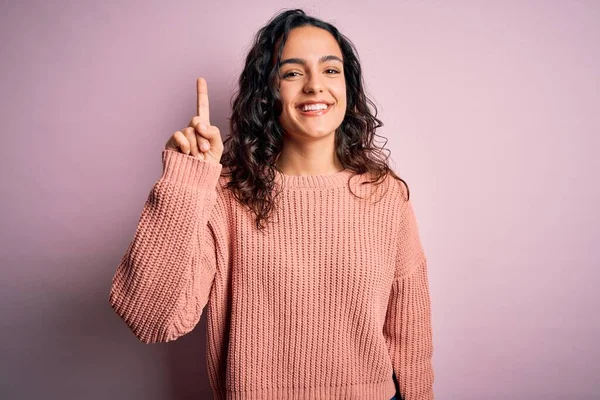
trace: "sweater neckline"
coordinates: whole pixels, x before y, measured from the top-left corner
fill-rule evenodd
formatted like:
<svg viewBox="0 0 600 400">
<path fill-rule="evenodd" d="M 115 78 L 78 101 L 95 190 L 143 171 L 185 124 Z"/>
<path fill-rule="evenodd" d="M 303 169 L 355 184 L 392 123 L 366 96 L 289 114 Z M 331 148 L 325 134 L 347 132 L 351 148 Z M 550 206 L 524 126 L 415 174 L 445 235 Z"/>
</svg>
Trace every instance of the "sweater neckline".
<svg viewBox="0 0 600 400">
<path fill-rule="evenodd" d="M 305 175 L 287 175 L 275 168 L 275 181 L 279 184 L 283 184 L 283 188 L 315 188 L 338 187 L 346 187 L 348 183 L 348 179 L 352 175 L 353 171 L 347 168 L 343 170 L 329 174 Z"/>
</svg>

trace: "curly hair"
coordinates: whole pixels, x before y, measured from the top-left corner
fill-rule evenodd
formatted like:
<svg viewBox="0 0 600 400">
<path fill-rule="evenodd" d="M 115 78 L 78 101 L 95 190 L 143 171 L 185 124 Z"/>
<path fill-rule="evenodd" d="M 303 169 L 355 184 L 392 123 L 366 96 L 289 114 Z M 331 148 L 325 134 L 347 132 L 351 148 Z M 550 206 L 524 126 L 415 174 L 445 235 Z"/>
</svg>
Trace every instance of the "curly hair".
<svg viewBox="0 0 600 400">
<path fill-rule="evenodd" d="M 249 208 L 256 216 L 256 225 L 259 230 L 264 228 L 263 220 L 268 221 L 276 199 L 275 187 L 276 161 L 283 147 L 284 132 L 278 121 L 282 108 L 277 82 L 282 52 L 290 31 L 294 28 L 309 25 L 326 30 L 335 38 L 342 51 L 346 89 L 347 105 L 344 119 L 335 132 L 335 150 L 338 158 L 343 166 L 354 173 L 349 179 L 358 174 L 370 173 L 375 178 L 362 184 L 383 183 L 388 175 L 404 183 L 408 199 L 410 195 L 408 185 L 388 165 L 389 150 L 374 145 L 375 130 L 384 125 L 377 117 L 377 107 L 365 94 L 361 69 L 355 45 L 331 24 L 308 15 L 301 8 L 280 12 L 257 32 L 240 76 L 238 89 L 231 98 L 232 115 L 229 120 L 230 134 L 224 141 L 224 151 L 220 161 L 223 166 L 222 176 L 229 177 L 226 188 L 232 191 L 237 201 Z"/>
</svg>

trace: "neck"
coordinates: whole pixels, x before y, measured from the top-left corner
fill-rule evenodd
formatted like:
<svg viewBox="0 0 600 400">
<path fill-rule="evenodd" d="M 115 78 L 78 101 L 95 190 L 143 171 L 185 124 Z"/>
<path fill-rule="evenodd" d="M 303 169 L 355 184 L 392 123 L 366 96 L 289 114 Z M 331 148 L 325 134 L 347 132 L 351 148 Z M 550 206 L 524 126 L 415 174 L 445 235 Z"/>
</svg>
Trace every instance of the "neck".
<svg viewBox="0 0 600 400">
<path fill-rule="evenodd" d="M 293 176 L 306 176 L 323 175 L 337 173 L 343 171 L 344 167 L 339 160 L 335 151 L 333 141 L 329 140 L 326 144 L 321 141 L 315 141 L 310 143 L 304 142 L 300 144 L 291 140 L 287 140 L 284 144 L 282 150 L 275 163 L 276 168 L 284 175 Z M 334 134 L 329 136 L 333 138 Z"/>
</svg>

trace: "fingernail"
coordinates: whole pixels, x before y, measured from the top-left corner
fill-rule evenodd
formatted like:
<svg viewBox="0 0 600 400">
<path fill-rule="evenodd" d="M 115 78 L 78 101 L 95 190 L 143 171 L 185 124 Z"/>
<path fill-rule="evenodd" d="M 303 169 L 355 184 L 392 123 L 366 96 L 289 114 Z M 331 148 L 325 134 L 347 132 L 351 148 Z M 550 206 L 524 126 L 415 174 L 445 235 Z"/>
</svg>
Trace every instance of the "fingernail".
<svg viewBox="0 0 600 400">
<path fill-rule="evenodd" d="M 205 150 L 205 151 L 209 149 L 209 147 L 210 147 L 208 143 L 202 143 L 202 145 L 201 145 L 203 150 Z"/>
<path fill-rule="evenodd" d="M 202 123 L 200 123 L 200 129 L 204 131 L 208 129 L 207 128 L 206 124 Z"/>
</svg>

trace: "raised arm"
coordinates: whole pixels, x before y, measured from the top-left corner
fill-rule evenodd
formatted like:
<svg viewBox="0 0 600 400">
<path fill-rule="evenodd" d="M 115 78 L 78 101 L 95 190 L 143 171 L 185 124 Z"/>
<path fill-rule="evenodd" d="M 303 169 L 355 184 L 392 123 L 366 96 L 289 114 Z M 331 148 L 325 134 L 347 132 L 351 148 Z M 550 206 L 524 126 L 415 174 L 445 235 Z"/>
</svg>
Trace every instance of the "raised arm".
<svg viewBox="0 0 600 400">
<path fill-rule="evenodd" d="M 208 298 L 217 267 L 215 254 L 217 249 L 214 233 L 220 220 L 217 215 L 223 211 L 216 208 L 216 186 L 221 168 L 220 164 L 214 164 L 169 150 L 163 150 L 164 173 L 151 190 L 141 213 L 135 234 L 115 273 L 110 293 L 110 304 L 140 340 L 146 343 L 171 341 L 192 330 L 197 323 Z M 215 222 L 212 227 L 209 221 L 211 215 Z"/>
<path fill-rule="evenodd" d="M 141 341 L 146 343 L 171 341 L 191 331 L 197 323 L 207 302 L 218 265 L 217 260 L 225 260 L 227 247 L 223 242 L 224 218 L 224 205 L 219 202 L 217 183 L 223 166 L 219 163 L 222 152 L 222 144 L 218 128 L 210 126 L 206 82 L 200 77 L 197 82 L 198 112 L 187 127 L 174 133 L 166 144 L 162 154 L 163 174 L 152 188 L 141 213 L 135 234 L 119 264 L 113 278 L 109 299 L 111 306 Z M 208 143 L 208 149 L 201 146 Z"/>
</svg>

